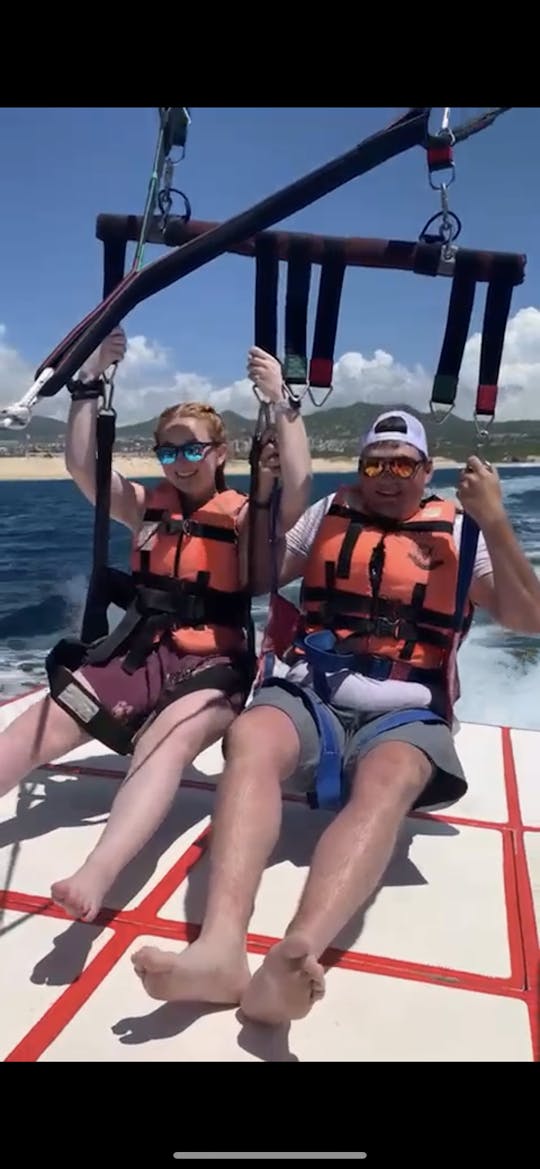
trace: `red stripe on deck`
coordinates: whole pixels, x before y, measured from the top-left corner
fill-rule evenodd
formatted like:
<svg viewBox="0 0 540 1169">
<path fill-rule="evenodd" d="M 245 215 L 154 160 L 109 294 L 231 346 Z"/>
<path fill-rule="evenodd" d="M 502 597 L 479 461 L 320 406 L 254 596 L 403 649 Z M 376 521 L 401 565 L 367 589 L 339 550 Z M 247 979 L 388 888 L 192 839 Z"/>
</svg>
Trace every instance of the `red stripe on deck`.
<svg viewBox="0 0 540 1169">
<path fill-rule="evenodd" d="M 323 957 L 324 964 L 345 969 L 519 999 L 527 1004 L 533 1040 L 534 1060 L 539 1061 L 538 1024 L 538 941 L 530 881 L 525 854 L 524 839 L 510 732 L 505 728 L 501 730 L 505 782 L 509 813 L 508 825 L 426 812 L 415 813 L 415 817 L 502 832 L 503 864 L 511 970 L 510 978 L 506 979 L 334 948 L 329 949 Z M 59 997 L 6 1058 L 5 1062 L 30 1062 L 38 1060 L 106 978 L 137 937 L 144 934 L 190 942 L 198 935 L 201 926 L 158 917 L 159 910 L 179 888 L 208 846 L 210 830 L 208 826 L 134 910 L 103 909 L 93 924 L 113 929 L 113 935 L 77 979 Z M 11 892 L 3 896 L 4 907 L 15 911 L 51 916 L 71 922 L 65 913 L 48 899 Z M 58 772 L 123 779 L 124 771 L 67 764 L 54 764 L 50 769 Z M 280 939 L 258 934 L 247 934 L 246 946 L 249 953 L 264 955 Z M 213 791 L 216 785 L 211 782 L 184 781 L 184 787 Z M 293 797 L 293 802 L 304 802 L 302 797 Z"/>
<path fill-rule="evenodd" d="M 514 997 L 525 997 L 519 971 L 512 970 L 511 978 L 477 974 L 457 969 L 375 955 L 364 952 L 331 947 L 325 952 L 323 965 L 362 972 L 385 974 L 403 978 L 410 978 L 421 982 L 454 985 L 463 989 Z M 200 932 L 200 924 L 167 918 L 145 917 L 141 912 L 144 902 L 133 910 L 121 910 L 103 909 L 92 924 L 119 930 L 128 929 L 141 935 L 145 934 L 172 940 L 193 942 Z M 4 907 L 9 910 L 53 917 L 70 923 L 74 921 L 49 900 L 19 893 L 10 893 L 5 896 Z M 281 938 L 249 932 L 246 937 L 246 949 L 250 953 L 264 956 Z M 168 883 L 163 889 L 166 896 L 161 898 L 162 905 L 181 886 L 182 879 L 171 889 L 172 873 L 163 879 Z M 189 872 L 195 863 L 194 859 L 189 861 Z"/>
<path fill-rule="evenodd" d="M 157 886 L 142 900 L 138 908 L 138 912 L 152 919 L 157 915 L 162 907 L 179 888 L 206 850 L 209 842 L 210 832 L 210 827 L 208 826 L 159 882 Z"/>
<path fill-rule="evenodd" d="M 517 891 L 517 905 L 516 910 L 523 948 L 527 997 L 535 1063 L 540 1061 L 540 947 L 531 882 L 525 847 L 525 831 L 522 818 L 515 762 L 510 728 L 504 726 L 501 730 L 504 776 L 509 812 L 509 819 L 512 830 Z"/>
<path fill-rule="evenodd" d="M 71 983 L 67 988 L 8 1055 L 3 1062 L 33 1062 L 38 1060 L 43 1053 L 73 1019 L 75 1015 L 84 1005 L 91 995 L 110 973 L 116 964 L 137 936 L 137 930 L 124 927 L 121 931 L 116 932 L 84 970 L 75 982 Z"/>
<path fill-rule="evenodd" d="M 476 974 L 466 971 L 436 966 L 428 964 L 377 956 L 367 953 L 330 947 L 325 952 L 319 961 L 327 968 L 336 967 L 357 972 L 377 974 L 417 981 L 421 983 L 447 985 L 458 989 L 515 998 L 524 998 L 523 991 L 518 984 L 513 985 L 511 979 Z M 281 939 L 263 935 L 249 934 L 247 948 L 249 952 L 264 955 Z"/>
<path fill-rule="evenodd" d="M 66 989 L 8 1055 L 3 1062 L 35 1062 L 73 1019 L 96 989 L 100 986 L 116 964 L 140 933 L 138 925 L 122 922 L 115 930 L 113 937 L 108 941 L 75 981 L 69 985 Z M 141 902 L 140 909 L 144 909 L 155 914 L 186 878 L 204 850 L 209 829 L 206 829 L 158 884 L 156 888 Z"/>
</svg>

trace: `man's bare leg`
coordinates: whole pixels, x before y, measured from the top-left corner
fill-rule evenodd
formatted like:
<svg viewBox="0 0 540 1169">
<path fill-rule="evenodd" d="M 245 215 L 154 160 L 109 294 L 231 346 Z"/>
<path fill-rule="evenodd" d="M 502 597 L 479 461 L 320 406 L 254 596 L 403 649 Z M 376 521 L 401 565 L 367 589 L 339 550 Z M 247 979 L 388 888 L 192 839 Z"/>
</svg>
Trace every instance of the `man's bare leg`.
<svg viewBox="0 0 540 1169">
<path fill-rule="evenodd" d="M 92 921 L 98 913 L 105 895 L 119 874 L 154 834 L 170 809 L 184 770 L 200 752 L 223 735 L 235 716 L 231 705 L 218 690 L 195 690 L 165 708 L 143 733 L 136 746 L 130 768 L 113 804 L 106 827 L 97 844 L 79 870 L 71 876 L 52 885 L 51 893 L 52 899 L 74 917 L 86 921 Z"/>
<path fill-rule="evenodd" d="M 281 711 L 269 706 L 250 709 L 241 714 L 231 728 L 227 737 L 227 762 L 219 784 L 213 821 L 207 908 L 199 938 L 181 954 L 165 953 L 154 947 L 146 947 L 134 955 L 133 961 L 148 993 L 156 999 L 238 1003 L 250 977 L 245 952 L 245 936 L 262 873 L 279 837 L 282 811 L 280 783 L 294 771 L 299 757 L 300 743 L 292 721 Z M 225 968 L 237 974 L 228 981 L 222 976 Z"/>
<path fill-rule="evenodd" d="M 67 753 L 88 741 L 90 737 L 82 731 L 72 717 L 58 706 L 47 694 L 44 698 L 28 707 L 0 733 L 0 798 L 23 781 L 35 769 Z"/>
<path fill-rule="evenodd" d="M 254 1021 L 278 1025 L 306 1015 L 315 1001 L 324 994 L 323 971 L 318 959 L 358 909 L 364 905 L 379 883 L 392 856 L 400 824 L 431 777 L 433 765 L 420 750 L 406 743 L 386 742 L 376 746 L 359 762 L 353 781 L 350 801 L 324 833 L 317 845 L 301 900 L 283 941 L 274 946 L 250 982 L 241 1000 L 242 1014 Z"/>
</svg>

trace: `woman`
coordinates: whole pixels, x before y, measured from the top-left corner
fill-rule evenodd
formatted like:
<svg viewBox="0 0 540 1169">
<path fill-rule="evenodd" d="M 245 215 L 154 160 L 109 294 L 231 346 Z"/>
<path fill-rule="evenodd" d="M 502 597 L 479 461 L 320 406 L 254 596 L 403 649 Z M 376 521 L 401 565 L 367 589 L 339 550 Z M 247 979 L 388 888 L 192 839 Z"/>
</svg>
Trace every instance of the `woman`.
<svg viewBox="0 0 540 1169">
<path fill-rule="evenodd" d="M 244 591 L 247 586 L 248 497 L 225 487 L 226 436 L 222 420 L 211 407 L 197 402 L 168 407 L 157 420 L 155 452 L 165 480 L 153 490 L 113 472 L 111 488 L 111 516 L 133 532 L 131 567 L 156 586 L 175 588 L 172 579 L 194 582 L 209 611 L 194 618 L 192 626 L 175 622 L 173 612 L 165 615 L 160 629 L 153 625 L 137 666 L 123 669 L 131 644 L 125 645 L 106 663 L 85 665 L 75 673 L 81 683 L 135 738 L 133 758 L 98 844 L 78 871 L 52 885 L 51 896 L 69 915 L 88 922 L 96 917 L 105 895 L 121 871 L 153 835 L 168 812 L 185 768 L 207 747 L 221 738 L 245 703 L 250 687 Z M 263 447 L 254 506 L 267 506 L 278 466 L 282 485 L 279 527 L 288 531 L 307 506 L 311 480 L 309 447 L 302 419 L 288 409 L 279 362 L 256 347 L 248 355 L 248 376 L 267 400 L 276 404 L 276 436 L 280 458 L 272 441 Z M 22 713 L 0 736 L 0 795 L 4 794 L 36 768 L 75 749 L 90 739 L 67 710 L 48 696 Z M 66 467 L 79 488 L 90 501 L 95 503 L 95 427 L 102 372 L 125 356 L 126 336 L 119 327 L 100 345 L 70 387 L 72 398 L 66 440 Z M 158 523 L 160 510 L 171 514 L 171 524 Z M 223 624 L 217 622 L 221 611 L 215 593 L 223 596 Z"/>
</svg>

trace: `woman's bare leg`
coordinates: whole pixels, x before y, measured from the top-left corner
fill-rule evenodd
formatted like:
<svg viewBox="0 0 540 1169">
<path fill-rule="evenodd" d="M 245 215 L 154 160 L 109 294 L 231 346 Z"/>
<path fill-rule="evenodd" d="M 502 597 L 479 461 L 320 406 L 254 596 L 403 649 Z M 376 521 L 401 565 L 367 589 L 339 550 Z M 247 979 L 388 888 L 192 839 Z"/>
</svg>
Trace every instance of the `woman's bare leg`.
<svg viewBox="0 0 540 1169">
<path fill-rule="evenodd" d="M 43 699 L 35 703 L 24 711 L 0 733 L 0 797 L 22 782 L 33 770 L 69 752 L 90 739 L 69 714 L 60 708 L 47 694 Z"/>
<path fill-rule="evenodd" d="M 155 833 L 170 809 L 185 769 L 202 750 L 223 736 L 235 716 L 230 703 L 219 691 L 207 689 L 192 692 L 167 706 L 144 732 L 137 743 L 129 771 L 114 801 L 107 824 L 97 844 L 79 870 L 68 878 L 57 881 L 51 888 L 52 899 L 74 917 L 86 921 L 91 921 L 96 917 L 107 891 L 125 867 Z"/>
</svg>

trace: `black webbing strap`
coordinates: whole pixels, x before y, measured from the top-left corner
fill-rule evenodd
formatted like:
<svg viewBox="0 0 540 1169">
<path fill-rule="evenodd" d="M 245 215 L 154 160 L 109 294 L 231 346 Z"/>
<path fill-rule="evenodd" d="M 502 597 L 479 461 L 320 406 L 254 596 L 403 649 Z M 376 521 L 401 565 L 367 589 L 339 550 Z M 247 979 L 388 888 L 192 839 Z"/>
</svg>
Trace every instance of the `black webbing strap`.
<svg viewBox="0 0 540 1169">
<path fill-rule="evenodd" d="M 104 272 L 103 285 L 103 299 L 104 301 L 124 278 L 127 244 L 127 240 L 120 237 L 107 236 L 103 241 L 103 268 Z"/>
<path fill-rule="evenodd" d="M 488 417 L 492 420 L 495 414 L 498 390 L 498 381 L 506 330 L 511 304 L 514 285 L 522 281 L 522 269 L 518 257 L 502 256 L 495 260 L 496 270 L 488 286 L 483 322 L 478 385 L 475 410 L 475 414 Z"/>
<path fill-rule="evenodd" d="M 108 620 L 107 616 L 109 597 L 103 586 L 106 579 L 105 569 L 108 561 L 110 526 L 110 503 L 112 468 L 112 454 L 114 445 L 116 417 L 114 413 L 99 413 L 96 422 L 96 497 L 94 521 L 92 569 L 83 618 L 81 634 L 81 640 L 85 643 L 89 643 L 108 634 Z"/>
<path fill-rule="evenodd" d="M 309 369 L 309 382 L 312 387 L 330 389 L 332 384 L 334 357 L 339 313 L 346 263 L 344 248 L 330 239 L 326 239 L 324 246 L 325 253 L 322 264 L 319 288 L 312 354 Z"/>
<path fill-rule="evenodd" d="M 306 385 L 308 378 L 307 331 L 311 270 L 310 249 L 307 243 L 300 239 L 291 243 L 288 260 L 285 314 L 285 356 L 283 366 L 284 381 L 289 385 L 299 384 Z"/>
<path fill-rule="evenodd" d="M 276 237 L 270 236 L 258 236 L 255 247 L 256 265 L 255 300 L 254 344 L 274 356 L 277 356 L 278 336 L 278 309 L 279 263 Z"/>
<path fill-rule="evenodd" d="M 275 235 L 257 236 L 255 247 L 256 266 L 254 344 L 277 357 L 278 351 L 278 317 L 279 271 L 278 241 Z M 251 599 L 254 595 L 255 565 L 257 526 L 263 514 L 255 505 L 258 489 L 260 468 L 259 462 L 263 446 L 262 439 L 269 417 L 267 406 L 261 404 L 250 450 L 250 476 L 248 526 L 248 585 Z M 254 675 L 257 654 L 255 625 L 250 612 L 247 628 L 247 657 L 251 664 L 252 675 Z"/>
<path fill-rule="evenodd" d="M 451 408 L 455 402 L 464 351 L 470 327 L 476 288 L 475 268 L 476 264 L 474 254 L 463 254 L 458 251 L 456 255 L 446 327 L 439 362 L 434 379 L 430 405 L 439 405 Z"/>
<path fill-rule="evenodd" d="M 86 644 L 108 635 L 108 607 L 110 599 L 104 585 L 109 552 L 112 457 L 115 439 L 116 415 L 114 411 L 99 411 L 96 422 L 96 497 L 94 523 L 92 571 L 84 611 L 81 634 L 81 640 Z M 104 242 L 104 266 L 103 295 L 105 299 L 123 279 L 127 245 L 124 240 L 106 238 Z"/>
</svg>

